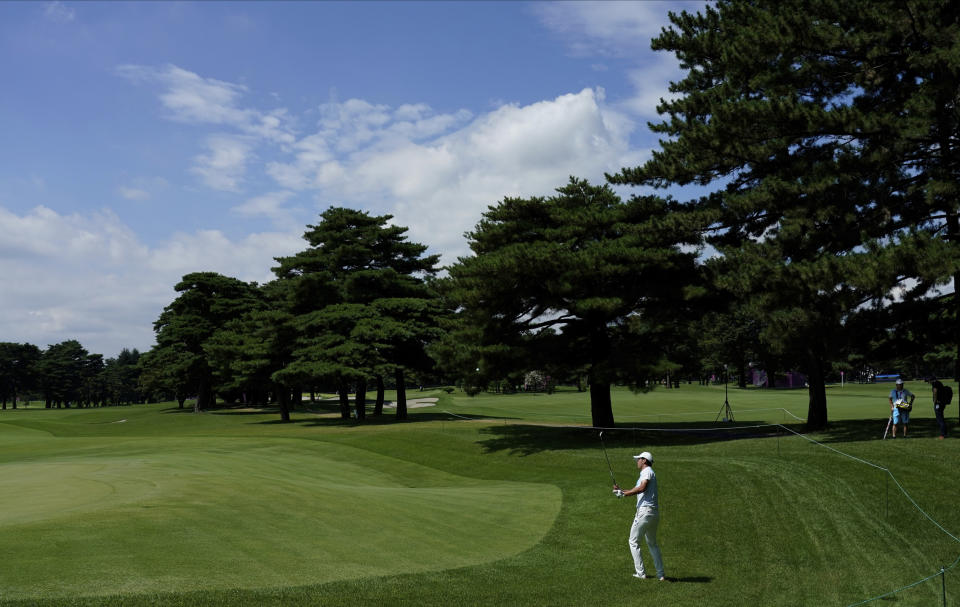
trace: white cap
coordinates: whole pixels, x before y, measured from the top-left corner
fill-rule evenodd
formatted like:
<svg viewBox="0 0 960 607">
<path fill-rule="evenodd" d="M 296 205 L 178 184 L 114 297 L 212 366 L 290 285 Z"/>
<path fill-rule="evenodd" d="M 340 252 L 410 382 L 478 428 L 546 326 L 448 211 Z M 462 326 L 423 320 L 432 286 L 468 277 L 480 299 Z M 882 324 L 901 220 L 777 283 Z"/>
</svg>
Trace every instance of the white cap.
<svg viewBox="0 0 960 607">
<path fill-rule="evenodd" d="M 649 452 L 646 451 L 638 455 L 633 456 L 634 459 L 645 459 L 649 464 L 653 464 L 653 455 Z"/>
<path fill-rule="evenodd" d="M 903 379 L 902 378 L 898 378 L 895 383 L 898 385 L 903 385 L 904 383 Z"/>
</svg>

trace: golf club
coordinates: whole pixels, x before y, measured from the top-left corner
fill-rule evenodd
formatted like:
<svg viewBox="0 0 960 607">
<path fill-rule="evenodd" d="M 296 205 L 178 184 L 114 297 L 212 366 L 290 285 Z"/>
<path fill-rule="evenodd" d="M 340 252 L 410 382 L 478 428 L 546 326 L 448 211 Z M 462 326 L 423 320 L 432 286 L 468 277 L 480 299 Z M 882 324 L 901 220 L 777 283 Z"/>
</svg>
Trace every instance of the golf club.
<svg viewBox="0 0 960 607">
<path fill-rule="evenodd" d="M 603 439 L 603 430 L 600 433 L 600 439 L 603 450 L 613 484 L 616 486 L 618 486 L 615 480 L 614 474 L 606 451 L 605 446 Z"/>
</svg>

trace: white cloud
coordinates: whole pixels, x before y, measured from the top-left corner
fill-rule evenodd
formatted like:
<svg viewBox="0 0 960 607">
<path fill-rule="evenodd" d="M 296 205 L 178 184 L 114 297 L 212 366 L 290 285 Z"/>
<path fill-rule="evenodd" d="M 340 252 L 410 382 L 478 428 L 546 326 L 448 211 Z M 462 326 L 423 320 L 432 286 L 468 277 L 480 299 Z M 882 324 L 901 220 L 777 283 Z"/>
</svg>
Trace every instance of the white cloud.
<svg viewBox="0 0 960 607">
<path fill-rule="evenodd" d="M 393 113 L 394 119 L 401 121 L 416 121 L 420 120 L 427 114 L 431 113 L 430 107 L 426 104 L 421 103 L 417 104 L 404 104 L 397 108 Z"/>
<path fill-rule="evenodd" d="M 125 186 L 117 186 L 117 194 L 123 198 L 129 200 L 140 201 L 149 199 L 151 195 L 147 191 L 137 188 Z"/>
<path fill-rule="evenodd" d="M 293 192 L 285 190 L 286 191 L 272 192 L 251 198 L 239 205 L 232 208 L 233 212 L 250 217 L 264 217 L 270 220 L 276 227 L 288 230 L 294 230 L 302 225 L 297 222 L 293 210 L 283 206 L 286 201 L 293 196 Z"/>
<path fill-rule="evenodd" d="M 400 124 L 421 124 L 434 118 L 423 106 L 406 106 L 396 109 L 352 100 L 343 108 L 327 108 L 328 119 L 321 122 L 321 131 L 294 144 L 296 158 L 290 163 L 273 162 L 267 170 L 283 188 L 316 190 L 323 198 L 374 211 L 394 213 L 398 224 L 408 226 L 412 238 L 444 253 L 446 263 L 467 252 L 463 233 L 473 228 L 484 209 L 508 195 L 549 195 L 572 175 L 602 181 L 603 173 L 639 163 L 640 158 L 630 150 L 628 139 L 634 125 L 626 116 L 603 106 L 603 90 L 588 89 L 526 106 L 508 105 L 469 121 L 469 113 L 446 115 L 438 137 L 420 137 L 430 129 L 407 131 Z M 334 148 L 341 134 L 351 139 L 350 153 L 337 153 Z M 393 121 L 398 115 L 408 121 Z M 363 137 L 354 136 L 362 129 Z"/>
<path fill-rule="evenodd" d="M 547 2 L 531 4 L 531 9 L 544 26 L 563 37 L 567 42 L 572 54 L 580 56 L 616 57 L 622 59 L 635 59 L 635 66 L 627 72 L 633 91 L 628 98 L 618 101 L 617 105 L 625 112 L 648 119 L 657 117 L 656 108 L 661 98 L 670 99 L 674 97 L 669 91 L 669 83 L 683 78 L 677 59 L 668 52 L 650 53 L 650 41 L 661 33 L 662 29 L 670 25 L 668 12 L 697 12 L 707 4 L 700 0 L 672 0 L 633 2 L 620 1 L 606 2 L 593 1 Z M 598 63 L 593 69 L 606 71 L 609 67 Z"/>
<path fill-rule="evenodd" d="M 294 139 L 285 109 L 281 108 L 265 112 L 260 110 L 241 107 L 238 102 L 247 90 L 245 86 L 202 76 L 174 65 L 168 65 L 161 69 L 137 65 L 122 65 L 117 68 L 118 73 L 134 82 L 160 84 L 164 89 L 160 96 L 161 103 L 169 111 L 168 118 L 175 121 L 187 123 L 235 127 L 243 133 L 277 143 L 291 143 Z"/>
<path fill-rule="evenodd" d="M 131 80 L 163 83 L 162 102 L 176 121 L 218 126 L 221 133 L 206 136 L 207 151 L 196 157 L 193 170 L 211 189 L 238 192 L 245 186 L 248 169 L 257 170 L 259 157 L 267 157 L 261 168 L 279 185 L 279 191 L 252 196 L 232 209 L 236 214 L 266 217 L 284 228 L 292 221 L 292 210 L 283 206 L 295 191 L 310 193 L 322 207 L 335 203 L 395 215 L 397 223 L 411 227 L 411 236 L 445 254 L 445 263 L 466 252 L 463 232 L 471 230 L 486 207 L 509 195 L 548 195 L 571 175 L 602 181 L 603 173 L 642 163 L 641 153 L 631 149 L 629 139 L 636 126 L 631 116 L 652 113 L 644 96 L 608 105 L 602 89 L 587 89 L 525 106 L 507 105 L 477 116 L 466 110 L 439 114 L 426 103 L 409 103 L 394 107 L 361 99 L 319 105 L 315 131 L 296 138 L 288 127 L 294 121 L 283 109 L 266 112 L 240 106 L 247 88 L 196 74 L 175 66 L 158 69 L 124 65 L 119 71 Z M 580 17 L 580 37 L 595 40 L 606 34 L 622 42 L 647 26 L 651 9 L 639 6 L 641 17 L 619 20 L 598 13 L 590 4 L 572 3 L 566 9 L 544 9 L 554 28 L 573 27 Z M 638 91 L 645 90 L 640 70 L 633 74 Z M 659 83 L 665 76 L 661 65 L 652 73 Z M 279 145 L 261 154 L 260 147 L 267 142 Z M 623 8 L 609 6 L 614 16 L 623 13 Z M 224 133 L 225 127 L 234 127 L 235 133 Z"/>
<path fill-rule="evenodd" d="M 124 199 L 134 201 L 144 201 L 153 198 L 156 193 L 166 190 L 170 187 L 170 183 L 165 179 L 161 177 L 134 177 L 119 185 L 115 189 L 116 194 Z"/>
<path fill-rule="evenodd" d="M 624 110 L 636 115 L 652 118 L 658 116 L 656 109 L 661 100 L 668 100 L 676 99 L 678 95 L 669 91 L 669 82 L 681 80 L 682 76 L 675 58 L 671 55 L 662 54 L 657 56 L 641 68 L 629 70 L 627 76 L 633 87 L 633 95 L 619 103 Z"/>
<path fill-rule="evenodd" d="M 243 124 L 249 121 L 252 112 L 237 108 L 235 104 L 241 93 L 245 91 L 245 87 L 209 78 L 203 78 L 195 73 L 171 65 L 158 75 L 160 80 L 169 87 L 160 97 L 164 105 L 173 112 L 172 116 L 176 119 L 189 122 L 220 124 Z"/>
<path fill-rule="evenodd" d="M 69 6 L 60 1 L 52 1 L 54 2 L 49 2 L 44 5 L 44 16 L 50 20 L 65 23 L 73 21 L 76 16 L 75 10 Z"/>
<path fill-rule="evenodd" d="M 4 341 L 27 342 L 43 347 L 69 339 L 77 339 L 90 351 L 114 357 L 124 346 L 147 350 L 153 343 L 152 324 L 165 306 L 176 297 L 173 287 L 186 272 L 213 271 L 249 281 L 263 282 L 272 278 L 273 257 L 292 254 L 305 246 L 298 233 L 268 232 L 250 235 L 240 240 L 231 240 L 217 230 L 174 234 L 161 247 L 152 248 L 145 245 L 110 211 L 63 215 L 45 207 L 37 207 L 21 216 L 0 207 L 0 261 L 0 271 L 8 287 L 0 290 L 0 333 Z"/>
<path fill-rule="evenodd" d="M 246 170 L 247 161 L 251 151 L 250 145 L 245 141 L 236 137 L 219 135 L 209 137 L 206 142 L 209 152 L 195 157 L 196 165 L 190 170 L 200 176 L 202 180 L 208 187 L 218 190 L 238 192 Z"/>
<path fill-rule="evenodd" d="M 405 104 L 394 110 L 388 105 L 374 104 L 358 99 L 351 99 L 341 103 L 321 104 L 317 132 L 304 137 L 290 146 L 295 156 L 291 162 L 272 161 L 267 164 L 266 171 L 283 188 L 298 190 L 333 187 L 351 177 L 343 162 L 351 156 L 374 149 L 391 150 L 402 148 L 409 143 L 431 139 L 467 124 L 473 115 L 468 111 L 462 110 L 449 114 L 436 114 L 427 104 Z"/>
<path fill-rule="evenodd" d="M 572 52 L 578 55 L 628 56 L 649 50 L 650 40 L 660 33 L 661 28 L 669 24 L 668 11 L 685 8 L 696 9 L 704 2 L 649 1 L 590 1 L 551 2 L 533 3 L 530 8 L 545 26 L 567 40 Z"/>
<path fill-rule="evenodd" d="M 167 283 L 166 290 L 171 293 L 173 285 L 186 273 L 201 271 L 217 272 L 247 281 L 266 282 L 273 278 L 270 268 L 276 265 L 272 259 L 277 256 L 289 255 L 307 246 L 301 236 L 303 230 L 301 225 L 295 233 L 267 232 L 250 234 L 238 241 L 232 241 L 219 230 L 200 230 L 194 233 L 176 233 L 163 246 L 151 251 L 146 265 L 152 271 L 173 277 L 172 281 Z"/>
</svg>

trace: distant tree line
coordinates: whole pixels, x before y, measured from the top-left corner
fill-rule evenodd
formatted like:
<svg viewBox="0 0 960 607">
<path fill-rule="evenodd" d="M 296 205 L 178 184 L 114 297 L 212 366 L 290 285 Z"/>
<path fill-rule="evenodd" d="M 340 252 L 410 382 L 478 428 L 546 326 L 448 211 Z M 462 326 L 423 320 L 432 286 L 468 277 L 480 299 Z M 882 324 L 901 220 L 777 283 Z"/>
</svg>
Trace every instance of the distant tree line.
<svg viewBox="0 0 960 607">
<path fill-rule="evenodd" d="M 174 288 L 180 295 L 166 307 L 155 324 L 158 345 L 142 357 L 142 384 L 151 390 L 166 391 L 183 403 L 187 395 L 196 395 L 195 406 L 198 410 L 212 406 L 217 397 L 233 402 L 275 402 L 285 422 L 304 392 L 333 391 L 339 395 L 341 416 L 365 419 L 368 387 L 376 389 L 374 415 L 382 415 L 387 385 L 397 390 L 396 419 L 407 418 L 405 387 L 410 377 L 427 378 L 434 368 L 425 348 L 440 335 L 441 302 L 432 284 L 438 256 L 425 254 L 427 246 L 406 241 L 406 228 L 388 224 L 392 216 L 376 216 L 345 208 L 330 208 L 303 235 L 309 246 L 294 256 L 276 258 L 275 280 L 261 286 L 211 272 L 188 273 Z M 356 397 L 352 408 L 348 398 L 351 392 Z"/>
<path fill-rule="evenodd" d="M 17 409 L 18 403 L 27 400 L 42 400 L 47 408 L 116 406 L 144 402 L 145 395 L 140 386 L 139 351 L 123 349 L 117 357 L 104 360 L 102 354 L 90 354 L 76 339 L 50 345 L 44 351 L 32 344 L 0 342 L 0 407 Z"/>
<path fill-rule="evenodd" d="M 386 216 L 332 206 L 305 233 L 306 249 L 276 260 L 273 281 L 260 285 L 209 272 L 189 273 L 174 287 L 178 295 L 155 322 L 156 346 L 135 361 L 139 392 L 122 390 L 105 379 L 129 361 L 100 361 L 71 342 L 10 357 L 35 363 L 0 363 L 0 388 L 5 399 L 27 385 L 42 386 L 47 403 L 117 402 L 134 394 L 164 395 L 203 409 L 221 401 L 276 404 L 284 421 L 306 391 L 337 392 L 342 416 L 364 420 L 366 392 L 377 391 L 373 415 L 382 414 L 386 387 L 397 389 L 397 419 L 406 419 L 405 385 L 412 380 L 455 383 L 469 391 L 516 388 L 530 372 L 589 388 L 593 425 L 612 426 L 611 385 L 628 385 L 639 390 L 710 378 L 746 385 L 751 367 L 763 368 L 769 378 L 793 370 L 806 374 L 809 394 L 808 427 L 818 430 L 828 424 L 826 384 L 840 377 L 866 378 L 879 371 L 960 377 L 960 49 L 960 4 L 947 1 L 720 0 L 696 13 L 670 14 L 672 25 L 651 42 L 654 49 L 675 53 L 686 73 L 657 108 L 663 120 L 650 126 L 663 138 L 648 162 L 607 176 L 607 186 L 572 178 L 548 197 L 506 198 L 488 209 L 467 237 L 471 252 L 446 268 Z M 675 186 L 696 186 L 681 200 L 658 193 Z"/>
</svg>

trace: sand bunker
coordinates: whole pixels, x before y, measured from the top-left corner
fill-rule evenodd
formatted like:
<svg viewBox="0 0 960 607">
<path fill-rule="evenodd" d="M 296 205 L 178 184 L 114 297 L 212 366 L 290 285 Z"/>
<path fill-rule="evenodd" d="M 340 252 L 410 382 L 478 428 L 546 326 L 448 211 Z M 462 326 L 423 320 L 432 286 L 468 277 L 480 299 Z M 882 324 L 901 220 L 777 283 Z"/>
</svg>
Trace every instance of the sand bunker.
<svg viewBox="0 0 960 607">
<path fill-rule="evenodd" d="M 407 399 L 407 408 L 419 408 L 433 406 L 438 402 L 438 398 L 421 398 L 417 399 Z M 396 403 L 393 401 L 385 401 L 384 406 L 386 408 L 396 408 Z"/>
</svg>

